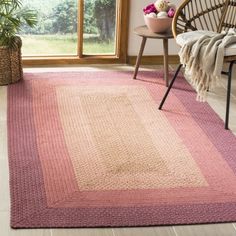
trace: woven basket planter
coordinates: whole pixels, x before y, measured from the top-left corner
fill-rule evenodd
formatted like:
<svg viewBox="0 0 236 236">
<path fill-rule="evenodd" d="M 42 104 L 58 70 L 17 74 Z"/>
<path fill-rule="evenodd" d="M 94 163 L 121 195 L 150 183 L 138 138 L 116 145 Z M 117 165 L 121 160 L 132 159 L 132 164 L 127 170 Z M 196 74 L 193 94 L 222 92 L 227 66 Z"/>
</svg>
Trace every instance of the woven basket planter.
<svg viewBox="0 0 236 236">
<path fill-rule="evenodd" d="M 22 43 L 21 39 L 18 37 L 16 38 L 17 44 L 17 48 L 12 49 L 8 47 L 4 46 L 0 47 L 0 85 L 6 85 L 17 82 L 23 78 L 22 62 L 21 57 L 21 49 Z"/>
</svg>

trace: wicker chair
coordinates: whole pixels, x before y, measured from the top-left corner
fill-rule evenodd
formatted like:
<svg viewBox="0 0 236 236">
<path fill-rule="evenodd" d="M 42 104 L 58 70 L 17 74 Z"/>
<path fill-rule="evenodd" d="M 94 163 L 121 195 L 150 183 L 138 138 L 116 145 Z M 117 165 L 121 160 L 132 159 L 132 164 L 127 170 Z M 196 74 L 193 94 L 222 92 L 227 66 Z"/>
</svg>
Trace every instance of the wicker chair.
<svg viewBox="0 0 236 236">
<path fill-rule="evenodd" d="M 178 34 L 191 31 L 195 31 L 200 32 L 200 30 L 204 30 L 211 31 L 219 33 L 223 30 L 227 31 L 230 28 L 236 28 L 236 0 L 185 0 L 180 6 L 177 10 L 173 22 L 172 29 L 175 39 Z M 233 66 L 236 62 L 236 45 L 233 45 L 233 48 L 226 53 L 225 52 L 224 62 L 229 64 L 228 72 L 222 71 L 222 75 L 223 74 L 228 76 L 227 97 L 226 106 L 225 129 L 228 129 L 229 118 L 230 102 L 231 85 L 232 71 Z M 182 64 L 180 64 L 160 104 L 159 109 L 161 110 L 167 97 L 182 66 Z"/>
</svg>

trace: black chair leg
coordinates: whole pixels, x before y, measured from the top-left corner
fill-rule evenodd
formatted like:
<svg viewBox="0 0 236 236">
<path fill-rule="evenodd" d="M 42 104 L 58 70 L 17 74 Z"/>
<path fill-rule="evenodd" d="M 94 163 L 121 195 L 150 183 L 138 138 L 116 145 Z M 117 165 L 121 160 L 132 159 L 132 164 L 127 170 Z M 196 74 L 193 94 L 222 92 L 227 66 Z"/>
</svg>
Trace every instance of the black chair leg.
<svg viewBox="0 0 236 236">
<path fill-rule="evenodd" d="M 181 64 L 180 64 L 177 69 L 173 78 L 164 96 L 159 106 L 159 110 L 161 110 L 170 91 L 179 73 L 179 72 L 183 65 Z"/>
<path fill-rule="evenodd" d="M 232 76 L 232 72 L 233 66 L 236 61 L 232 61 L 229 66 L 228 77 L 227 95 L 226 108 L 225 124 L 225 129 L 228 130 L 229 128 L 228 129 L 229 119 L 230 103 L 231 86 Z"/>
</svg>

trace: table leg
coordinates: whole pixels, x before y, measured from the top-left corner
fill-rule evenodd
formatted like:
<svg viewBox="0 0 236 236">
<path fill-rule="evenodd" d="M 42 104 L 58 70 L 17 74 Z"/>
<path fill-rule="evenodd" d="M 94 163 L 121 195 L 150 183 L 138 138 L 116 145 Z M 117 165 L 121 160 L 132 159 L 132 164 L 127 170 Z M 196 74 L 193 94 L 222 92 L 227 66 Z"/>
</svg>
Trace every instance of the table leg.
<svg viewBox="0 0 236 236">
<path fill-rule="evenodd" d="M 142 41 L 139 52 L 136 62 L 134 76 L 133 74 L 133 79 L 137 79 L 136 78 L 138 71 L 142 56 L 145 46 L 147 38 L 146 37 L 142 37 Z"/>
<path fill-rule="evenodd" d="M 168 39 L 163 39 L 163 43 L 164 55 L 164 78 L 166 82 L 166 85 L 168 88 L 169 84 L 169 77 L 168 62 Z"/>
</svg>

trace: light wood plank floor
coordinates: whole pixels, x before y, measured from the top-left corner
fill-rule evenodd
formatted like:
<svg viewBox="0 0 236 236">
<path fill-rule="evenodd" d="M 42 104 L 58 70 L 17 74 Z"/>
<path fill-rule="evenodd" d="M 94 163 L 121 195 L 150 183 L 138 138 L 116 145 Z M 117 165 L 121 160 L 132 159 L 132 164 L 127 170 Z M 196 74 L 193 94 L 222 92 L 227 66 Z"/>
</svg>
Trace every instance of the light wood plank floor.
<svg viewBox="0 0 236 236">
<path fill-rule="evenodd" d="M 159 227 L 122 228 L 87 229 L 46 229 L 24 230 L 12 230 L 9 226 L 9 217 L 10 219 L 9 206 L 10 202 L 9 197 L 9 183 L 7 153 L 7 140 L 6 117 L 6 98 L 7 96 L 6 87 L 0 87 L 0 235 L 5 236 L 84 236 L 236 236 L 236 223 L 222 224 L 197 225 L 193 226 L 181 226 Z M 222 80 L 222 85 L 213 92 L 209 92 L 208 102 L 223 120 L 225 115 L 226 80 Z M 120 70 L 133 70 L 133 67 L 121 66 L 98 66 L 94 67 L 84 67 L 52 68 L 24 69 L 29 72 L 46 71 L 55 71 L 62 70 L 60 71 L 95 70 L 111 69 Z M 236 70 L 235 72 L 235 81 L 233 82 L 231 111 L 230 116 L 230 128 L 236 135 Z M 142 70 L 148 70 L 154 68 L 153 67 L 143 67 Z M 173 65 L 171 69 L 176 68 Z"/>
</svg>

